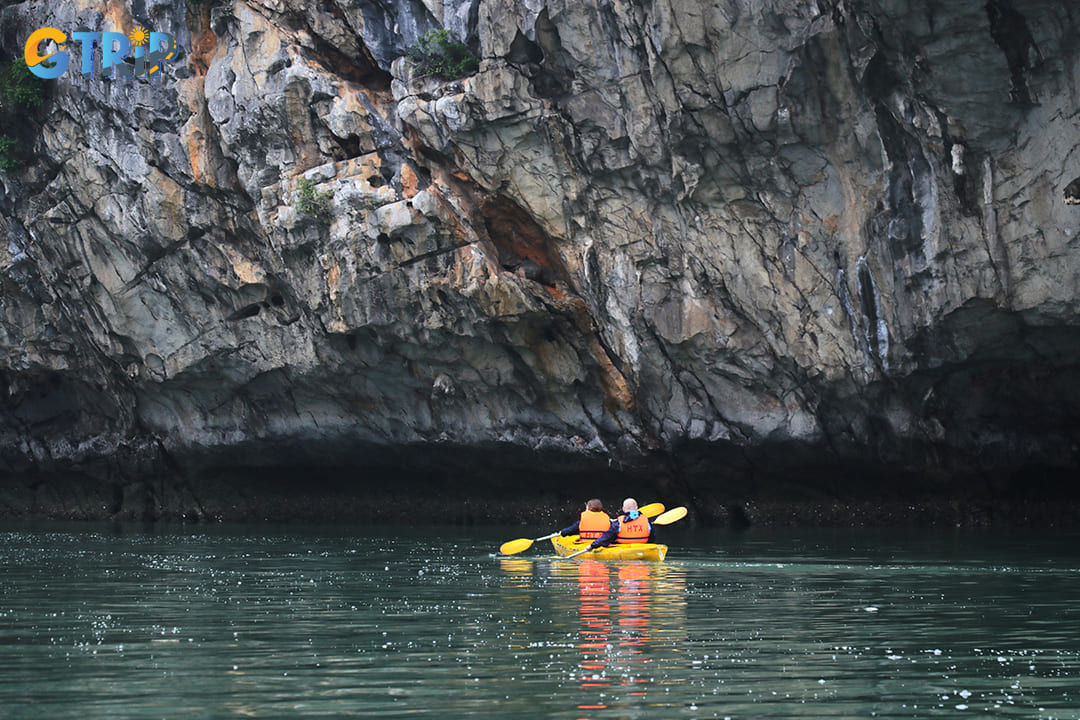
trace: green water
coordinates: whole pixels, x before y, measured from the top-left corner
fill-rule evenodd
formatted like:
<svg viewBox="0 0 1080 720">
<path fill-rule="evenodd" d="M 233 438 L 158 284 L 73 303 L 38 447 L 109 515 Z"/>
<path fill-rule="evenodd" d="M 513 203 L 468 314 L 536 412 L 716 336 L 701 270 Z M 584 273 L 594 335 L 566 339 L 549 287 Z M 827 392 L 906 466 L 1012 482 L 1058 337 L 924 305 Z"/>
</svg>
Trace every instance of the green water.
<svg viewBox="0 0 1080 720">
<path fill-rule="evenodd" d="M 217 527 L 192 530 L 69 526 L 0 526 L 0 718 L 298 718 L 302 717 L 581 718 L 1080 718 L 1080 546 L 1076 536 L 905 532 L 667 531 L 672 550 L 664 564 L 583 562 L 552 560 L 540 544 L 514 559 L 494 556 L 501 541 L 550 529 L 385 529 Z"/>
</svg>

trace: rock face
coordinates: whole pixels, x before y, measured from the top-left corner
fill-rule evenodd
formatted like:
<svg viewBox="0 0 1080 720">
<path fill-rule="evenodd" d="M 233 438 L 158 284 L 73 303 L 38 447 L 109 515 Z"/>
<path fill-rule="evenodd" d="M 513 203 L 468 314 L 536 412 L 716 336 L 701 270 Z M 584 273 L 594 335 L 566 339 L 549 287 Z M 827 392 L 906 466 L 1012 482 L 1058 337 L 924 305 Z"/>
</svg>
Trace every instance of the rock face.
<svg viewBox="0 0 1080 720">
<path fill-rule="evenodd" d="M 992 502 L 1072 493 L 1080 452 L 1080 84 L 1080 8 L 1047 0 L 713 0 L 341 0 L 63 1 L 7 4 L 0 15 L 4 55 L 16 56 L 33 28 L 154 29 L 176 35 L 184 56 L 155 81 L 110 81 L 69 72 L 48 84 L 48 102 L 30 119 L 34 162 L 3 176 L 0 319 L 0 457 L 8 515 L 50 508 L 153 516 L 185 509 L 227 515 L 233 498 L 257 493 L 269 467 L 318 467 L 281 482 L 356 492 L 400 490 L 511 497 L 541 486 L 569 497 L 620 492 L 625 481 L 692 503 L 702 517 L 723 517 L 725 504 L 758 498 L 859 499 L 963 498 Z M 478 73 L 454 80 L 423 76 L 405 56 L 426 32 L 442 27 L 481 58 Z"/>
</svg>

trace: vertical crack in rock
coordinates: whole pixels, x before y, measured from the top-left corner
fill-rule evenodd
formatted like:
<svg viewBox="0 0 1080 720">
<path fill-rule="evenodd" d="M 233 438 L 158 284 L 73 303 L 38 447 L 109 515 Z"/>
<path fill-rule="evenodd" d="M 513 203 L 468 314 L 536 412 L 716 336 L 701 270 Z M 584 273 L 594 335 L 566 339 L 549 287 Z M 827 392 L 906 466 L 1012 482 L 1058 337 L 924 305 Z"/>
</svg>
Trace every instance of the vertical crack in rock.
<svg viewBox="0 0 1080 720">
<path fill-rule="evenodd" d="M 531 54 L 539 56 L 536 69 L 532 74 L 531 80 L 534 88 L 540 97 L 551 98 L 562 97 L 566 95 L 574 81 L 573 67 L 567 61 L 567 54 L 563 48 L 558 29 L 549 17 L 548 9 L 544 7 L 538 14 L 532 28 L 533 41 L 535 48 Z"/>
<path fill-rule="evenodd" d="M 1004 54 L 1010 73 L 1009 103 L 1028 105 L 1036 103 L 1037 99 L 1030 89 L 1026 76 L 1028 70 L 1043 62 L 1043 57 L 1033 38 L 1025 17 L 1015 8 L 1010 0 L 988 0 L 985 7 L 990 27 L 990 35 Z"/>
<path fill-rule="evenodd" d="M 984 238 L 984 244 L 990 265 L 993 270 L 999 290 L 1007 305 L 1011 303 L 1012 284 L 1008 251 L 1003 242 L 998 224 L 998 215 L 994 197 L 995 180 L 993 158 L 986 156 L 983 163 L 983 180 L 982 191 Z"/>
<path fill-rule="evenodd" d="M 868 355 L 883 373 L 888 371 L 889 335 L 887 323 L 884 316 L 875 279 L 864 257 L 860 257 L 857 262 L 857 271 L 863 331 L 863 335 L 869 351 Z"/>
<path fill-rule="evenodd" d="M 848 319 L 848 328 L 852 338 L 858 343 L 865 336 L 860 330 L 860 321 L 861 313 L 857 313 L 853 305 L 847 282 L 847 274 L 845 268 L 840 268 L 837 273 L 836 285 L 838 298 L 845 313 Z"/>
<path fill-rule="evenodd" d="M 884 59 L 883 54 L 878 53 L 870 63 L 865 78 L 870 96 L 876 99 L 875 108 L 878 129 L 888 162 L 888 184 L 885 200 L 885 213 L 879 222 L 885 226 L 873 228 L 889 240 L 891 253 L 896 258 L 911 257 L 913 266 L 922 268 L 926 263 L 925 250 L 926 215 L 934 210 L 936 192 L 934 171 L 924 154 L 920 141 L 902 126 L 888 106 L 888 99 L 896 89 L 897 80 Z"/>
</svg>

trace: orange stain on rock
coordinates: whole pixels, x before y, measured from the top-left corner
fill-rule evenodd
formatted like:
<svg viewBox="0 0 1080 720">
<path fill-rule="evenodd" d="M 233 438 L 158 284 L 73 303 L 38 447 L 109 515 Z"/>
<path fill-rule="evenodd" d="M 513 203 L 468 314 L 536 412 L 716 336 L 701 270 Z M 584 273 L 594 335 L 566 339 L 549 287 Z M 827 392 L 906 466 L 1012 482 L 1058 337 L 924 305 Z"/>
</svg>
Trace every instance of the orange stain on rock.
<svg viewBox="0 0 1080 720">
<path fill-rule="evenodd" d="M 133 28 L 133 19 L 125 3 L 119 0 L 108 0 L 104 11 L 105 21 L 103 25 L 105 29 L 110 31 L 123 32 L 126 36 Z"/>
<path fill-rule="evenodd" d="M 197 21 L 194 27 L 189 26 L 192 36 L 192 49 L 189 64 L 198 77 L 204 77 L 219 45 L 217 37 L 210 28 L 210 8 L 209 3 L 202 3 L 197 6 L 198 10 Z"/>
<path fill-rule="evenodd" d="M 409 199 L 413 198 L 419 191 L 419 179 L 409 163 L 406 163 L 401 166 L 400 173 L 400 179 L 402 186 L 402 194 L 404 198 Z"/>
<path fill-rule="evenodd" d="M 570 296 L 559 284 L 554 286 L 543 286 L 547 293 L 557 300 L 564 300 Z"/>
<path fill-rule="evenodd" d="M 204 166 L 204 155 L 201 150 L 205 135 L 197 127 L 183 133 L 188 157 L 191 167 L 193 181 L 206 184 L 213 185 L 213 177 Z"/>
</svg>

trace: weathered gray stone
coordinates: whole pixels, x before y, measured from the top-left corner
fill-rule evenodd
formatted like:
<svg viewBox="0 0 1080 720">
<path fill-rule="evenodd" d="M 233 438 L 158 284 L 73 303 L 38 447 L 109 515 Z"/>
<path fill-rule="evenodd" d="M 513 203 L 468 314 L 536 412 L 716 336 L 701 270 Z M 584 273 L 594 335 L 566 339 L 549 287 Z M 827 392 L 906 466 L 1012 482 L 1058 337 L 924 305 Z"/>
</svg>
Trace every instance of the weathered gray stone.
<svg viewBox="0 0 1080 720">
<path fill-rule="evenodd" d="M 65 1 L 50 4 L 48 22 L 58 27 L 141 24 L 176 34 L 186 55 L 156 83 L 89 80 L 71 72 L 55 83 L 34 124 L 36 163 L 3 177 L 0 320 L 0 473 L 82 472 L 119 488 L 112 512 L 157 512 L 191 493 L 137 488 L 143 471 L 184 478 L 210 467 L 297 464 L 398 467 L 445 478 L 484 458 L 487 491 L 549 469 L 548 482 L 579 492 L 576 478 L 620 470 L 699 504 L 799 486 L 816 492 L 869 493 L 865 471 L 882 478 L 882 492 L 1001 494 L 1036 476 L 1074 473 L 1080 457 L 1078 197 L 1077 10 L 1049 0 L 914 3 L 904 0 L 700 1 L 366 0 L 236 0 L 223 6 Z M 426 31 L 442 26 L 480 54 L 480 72 L 454 81 L 418 77 L 404 54 Z M 35 3 L 13 3 L 0 16 L 7 56 L 42 21 Z M 327 194 L 325 214 L 300 211 L 300 180 Z"/>
</svg>

